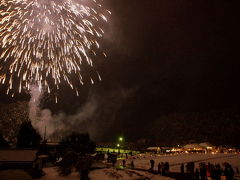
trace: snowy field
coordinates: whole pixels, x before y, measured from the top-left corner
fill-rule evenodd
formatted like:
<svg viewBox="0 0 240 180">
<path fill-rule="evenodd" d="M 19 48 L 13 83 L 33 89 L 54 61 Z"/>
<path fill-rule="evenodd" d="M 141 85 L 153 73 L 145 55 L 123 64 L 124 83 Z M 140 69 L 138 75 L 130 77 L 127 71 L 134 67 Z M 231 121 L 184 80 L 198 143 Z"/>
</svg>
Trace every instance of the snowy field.
<svg viewBox="0 0 240 180">
<path fill-rule="evenodd" d="M 172 155 L 168 155 L 142 154 L 131 157 L 131 159 L 127 160 L 127 164 L 131 162 L 131 160 L 134 160 L 135 167 L 138 168 L 144 169 L 148 169 L 150 168 L 150 164 L 149 162 L 152 158 L 155 162 L 155 170 L 157 170 L 157 165 L 158 163 L 167 161 L 170 165 L 170 171 L 173 172 L 180 172 L 180 167 L 181 163 L 185 163 L 193 161 L 196 162 L 195 166 L 197 169 L 200 162 L 204 162 L 208 163 L 209 162 L 213 164 L 219 164 L 222 166 L 223 162 L 227 162 L 231 164 L 234 170 L 236 170 L 236 168 L 240 169 L 240 154 L 206 154 L 200 153 L 198 154 L 186 154 Z"/>
<path fill-rule="evenodd" d="M 155 162 L 155 170 L 157 170 L 157 163 L 162 162 L 168 161 L 170 165 L 170 172 L 180 172 L 180 164 L 190 162 L 195 160 L 195 167 L 198 168 L 199 162 L 204 162 L 208 163 L 209 162 L 213 164 L 217 164 L 218 163 L 222 165 L 224 162 L 228 162 L 233 166 L 234 170 L 238 167 L 240 170 L 240 155 L 238 154 L 192 154 L 170 155 L 157 155 L 145 154 L 141 154 L 132 157 L 126 160 L 126 166 L 130 166 L 131 161 L 133 160 L 136 168 L 148 170 L 150 166 L 149 160 L 154 158 Z M 138 171 L 129 169 L 104 168 L 104 169 L 95 170 L 90 172 L 90 176 L 91 180 L 136 180 L 140 179 L 159 180 L 171 180 L 172 178 L 165 177 L 158 175 L 154 175 L 150 173 L 142 171 Z M 39 180 L 79 180 L 78 173 L 75 172 L 70 175 L 66 177 L 60 177 L 57 172 L 55 168 L 44 168 L 46 175 Z M 121 166 L 123 160 L 118 160 L 116 167 Z"/>
<path fill-rule="evenodd" d="M 102 169 L 91 171 L 89 176 L 91 180 L 117 180 L 115 179 L 122 180 L 138 180 L 142 179 L 157 180 L 172 180 L 172 178 L 164 177 L 158 175 L 154 175 L 147 172 L 142 172 L 133 170 L 125 169 L 124 170 L 112 168 L 104 168 L 106 169 Z M 78 173 L 76 172 L 72 173 L 68 176 L 64 177 L 59 176 L 56 168 L 45 168 L 44 171 L 47 174 L 41 178 L 39 179 L 42 180 L 78 180 L 80 179 Z"/>
<path fill-rule="evenodd" d="M 219 163 L 222 167 L 222 163 L 226 162 L 230 163 L 234 169 L 239 168 L 240 170 L 240 154 L 214 154 L 216 155 L 208 154 L 192 154 L 170 155 L 159 155 L 143 154 L 139 154 L 141 155 L 136 155 L 126 160 L 126 166 L 130 166 L 131 161 L 134 161 L 135 168 L 143 169 L 144 170 L 148 170 L 150 166 L 149 160 L 154 158 L 155 164 L 155 170 L 157 170 L 157 163 L 162 162 L 168 161 L 170 165 L 170 172 L 180 172 L 180 164 L 189 162 L 193 161 L 197 163 L 194 164 L 197 169 L 199 162 L 203 162 L 215 164 Z M 155 175 L 145 171 L 134 170 L 126 168 L 127 169 L 119 168 L 104 168 L 91 171 L 89 177 L 93 180 L 141 180 L 145 179 L 150 180 L 172 180 L 172 178 L 164 177 L 159 175 Z M 47 168 L 44 168 L 45 175 L 38 180 L 80 180 L 78 173 L 76 172 L 71 173 L 69 176 L 63 177 L 59 176 L 58 172 L 56 167 L 51 167 Z M 31 177 L 27 177 L 25 178 L 20 178 L 20 174 L 23 177 L 22 172 L 14 171 L 12 173 L 8 171 L 4 171 L 0 172 L 0 180 L 5 180 L 11 179 L 12 180 L 31 179 Z M 116 167 L 120 167 L 122 163 L 122 160 L 118 160 Z M 19 177 L 13 178 L 13 174 L 19 174 Z M 6 178 L 4 179 L 2 175 L 4 175 L 4 173 Z"/>
</svg>

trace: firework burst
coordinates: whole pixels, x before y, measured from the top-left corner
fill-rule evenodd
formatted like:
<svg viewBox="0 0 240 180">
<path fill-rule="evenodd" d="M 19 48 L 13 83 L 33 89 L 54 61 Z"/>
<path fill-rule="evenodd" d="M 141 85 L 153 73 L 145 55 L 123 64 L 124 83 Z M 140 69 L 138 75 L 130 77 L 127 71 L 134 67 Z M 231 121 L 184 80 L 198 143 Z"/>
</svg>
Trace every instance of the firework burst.
<svg viewBox="0 0 240 180">
<path fill-rule="evenodd" d="M 0 5 L 0 84 L 7 84 L 8 89 L 6 93 L 14 95 L 13 86 L 17 85 L 19 94 L 24 88 L 29 90 L 30 85 L 33 81 L 45 87 L 50 94 L 51 86 L 59 88 L 61 81 L 65 82 L 78 93 L 78 88 L 79 84 L 84 84 L 84 79 L 82 76 L 82 68 L 87 66 L 95 70 L 93 60 L 95 56 L 101 54 L 107 56 L 100 49 L 100 45 L 99 41 L 103 36 L 104 32 L 102 28 L 107 20 L 107 16 L 110 12 L 102 7 L 101 1 L 96 0 L 1 0 Z M 91 76 L 87 79 L 93 84 Z M 96 73 L 100 80 L 100 76 L 96 70 Z"/>
</svg>

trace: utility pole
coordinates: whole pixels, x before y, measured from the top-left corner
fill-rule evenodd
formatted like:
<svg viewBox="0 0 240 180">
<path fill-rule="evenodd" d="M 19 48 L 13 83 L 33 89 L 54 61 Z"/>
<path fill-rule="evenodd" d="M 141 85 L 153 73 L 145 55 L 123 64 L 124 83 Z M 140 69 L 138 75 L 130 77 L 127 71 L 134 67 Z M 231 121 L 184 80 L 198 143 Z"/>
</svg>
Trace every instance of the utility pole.
<svg viewBox="0 0 240 180">
<path fill-rule="evenodd" d="M 46 126 L 45 124 L 44 136 L 43 142 L 44 141 L 45 143 L 46 137 Z"/>
</svg>

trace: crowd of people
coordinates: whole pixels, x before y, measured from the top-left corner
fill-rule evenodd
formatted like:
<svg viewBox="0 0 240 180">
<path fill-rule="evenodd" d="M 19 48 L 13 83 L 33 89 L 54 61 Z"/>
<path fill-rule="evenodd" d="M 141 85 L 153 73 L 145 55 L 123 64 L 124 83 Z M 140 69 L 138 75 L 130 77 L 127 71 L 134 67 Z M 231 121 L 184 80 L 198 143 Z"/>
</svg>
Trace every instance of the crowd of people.
<svg viewBox="0 0 240 180">
<path fill-rule="evenodd" d="M 157 173 L 162 175 L 164 176 L 168 175 L 170 166 L 169 167 L 169 162 L 159 162 L 157 166 Z M 150 167 L 149 171 L 154 171 L 154 166 L 155 162 L 152 158 L 150 161 Z"/>
<path fill-rule="evenodd" d="M 188 162 L 188 163 L 180 165 L 180 175 L 184 176 L 191 177 L 191 179 L 200 180 L 223 180 L 221 179 L 228 180 L 234 180 L 234 175 L 240 175 L 239 170 L 238 168 L 234 169 L 233 168 L 230 164 L 226 162 L 222 164 L 222 166 L 219 164 L 214 164 L 202 162 L 199 163 L 199 166 L 196 166 L 196 162 Z M 150 165 L 149 172 L 156 174 L 158 174 L 164 176 L 171 176 L 169 162 L 158 162 L 156 167 L 156 163 L 152 158 L 149 162 Z M 129 168 L 135 169 L 134 165 L 134 161 L 132 160 L 130 164 Z M 126 161 L 125 158 L 122 162 L 122 165 L 125 169 L 126 165 Z"/>
<path fill-rule="evenodd" d="M 194 164 L 194 162 L 188 162 L 186 166 L 186 172 L 191 174 L 194 179 L 199 180 L 205 180 L 209 179 L 216 180 L 220 180 L 224 178 L 227 180 L 232 180 L 234 179 L 234 175 L 235 173 L 232 167 L 229 163 L 224 163 L 222 168 L 220 164 L 215 164 L 201 162 L 199 165 L 199 166 L 200 167 L 195 169 Z M 184 174 L 184 164 L 182 164 L 180 168 L 182 174 Z M 239 174 L 239 171 L 237 167 L 236 172 L 236 174 Z"/>
</svg>

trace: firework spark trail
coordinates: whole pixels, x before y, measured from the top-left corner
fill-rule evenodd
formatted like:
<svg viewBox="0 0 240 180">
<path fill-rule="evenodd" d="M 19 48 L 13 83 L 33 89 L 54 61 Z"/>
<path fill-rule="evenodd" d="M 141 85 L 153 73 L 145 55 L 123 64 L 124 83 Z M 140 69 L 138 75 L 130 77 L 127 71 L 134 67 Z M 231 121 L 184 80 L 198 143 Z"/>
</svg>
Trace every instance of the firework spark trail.
<svg viewBox="0 0 240 180">
<path fill-rule="evenodd" d="M 23 89 L 29 89 L 32 81 L 42 84 L 50 94 L 51 85 L 59 88 L 61 81 L 66 82 L 71 88 L 75 90 L 78 96 L 78 84 L 84 84 L 84 80 L 82 76 L 82 69 L 83 63 L 94 69 L 92 59 L 101 51 L 99 41 L 103 36 L 104 32 L 102 27 L 107 20 L 107 16 L 110 12 L 102 7 L 100 0 L 10 0 L 1 0 L 0 5 L 0 84 L 8 84 L 7 94 L 14 93 L 14 84 L 18 83 L 18 92 L 21 93 Z M 90 82 L 93 83 L 93 78 L 89 77 Z M 99 73 L 96 71 L 100 81 L 101 79 Z M 75 82 L 76 76 L 78 79 L 78 83 Z M 105 56 L 104 52 L 100 53 Z"/>
</svg>

